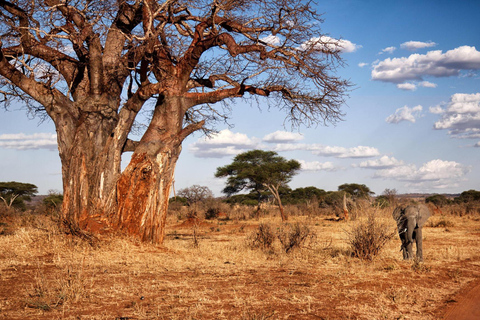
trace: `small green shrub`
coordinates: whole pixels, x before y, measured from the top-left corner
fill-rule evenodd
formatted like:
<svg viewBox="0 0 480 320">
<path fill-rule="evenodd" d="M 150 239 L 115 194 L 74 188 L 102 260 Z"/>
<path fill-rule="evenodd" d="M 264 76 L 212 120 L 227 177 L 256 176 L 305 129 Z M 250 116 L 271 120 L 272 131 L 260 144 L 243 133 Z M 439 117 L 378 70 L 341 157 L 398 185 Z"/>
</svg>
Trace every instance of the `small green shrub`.
<svg viewBox="0 0 480 320">
<path fill-rule="evenodd" d="M 376 218 L 374 214 L 370 214 L 367 219 L 359 222 L 349 231 L 347 231 L 348 241 L 354 257 L 366 260 L 373 260 L 374 257 L 378 255 L 381 250 L 394 236 L 396 232 L 392 232 L 389 224 L 379 222 Z"/>
</svg>

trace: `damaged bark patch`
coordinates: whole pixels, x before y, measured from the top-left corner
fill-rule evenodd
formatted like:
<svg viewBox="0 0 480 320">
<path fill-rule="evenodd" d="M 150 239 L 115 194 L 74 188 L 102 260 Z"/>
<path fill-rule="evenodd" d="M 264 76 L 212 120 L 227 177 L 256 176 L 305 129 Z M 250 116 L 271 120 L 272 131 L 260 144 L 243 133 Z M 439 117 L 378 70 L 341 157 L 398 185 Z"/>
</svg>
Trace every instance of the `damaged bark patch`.
<svg viewBox="0 0 480 320">
<path fill-rule="evenodd" d="M 145 153 L 133 155 L 130 163 L 121 176 L 117 184 L 118 211 L 113 223 L 114 228 L 118 230 L 137 237 L 144 241 L 161 242 L 159 234 L 160 219 L 157 213 L 157 202 L 159 189 L 157 187 L 161 173 L 157 171 L 158 165 Z"/>
<path fill-rule="evenodd" d="M 147 154 L 133 155 L 130 165 L 125 170 L 117 184 L 117 194 L 119 206 L 118 221 L 116 222 L 130 233 L 139 228 L 138 225 L 133 225 L 141 219 L 141 213 L 145 212 L 148 203 L 147 199 L 151 196 L 152 187 L 155 183 L 155 176 L 152 167 L 153 165 L 146 155 Z"/>
</svg>

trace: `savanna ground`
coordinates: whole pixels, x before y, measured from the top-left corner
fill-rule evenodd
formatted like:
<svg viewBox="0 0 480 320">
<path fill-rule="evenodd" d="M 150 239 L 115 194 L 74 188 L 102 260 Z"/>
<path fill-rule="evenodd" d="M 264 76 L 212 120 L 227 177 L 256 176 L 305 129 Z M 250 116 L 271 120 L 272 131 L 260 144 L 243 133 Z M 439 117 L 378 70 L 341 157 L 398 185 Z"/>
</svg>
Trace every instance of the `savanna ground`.
<svg viewBox="0 0 480 320">
<path fill-rule="evenodd" d="M 255 218 L 237 212 L 248 208 L 238 208 L 221 215 L 221 219 L 203 220 L 188 219 L 179 212 L 169 215 L 166 241 L 162 247 L 137 242 L 121 237 L 107 237 L 93 243 L 63 234 L 52 215 L 18 213 L 0 216 L 0 319 L 281 319 L 441 319 L 447 310 L 480 279 L 480 212 L 476 209 L 473 213 L 461 214 L 444 211 L 431 217 L 424 230 L 424 263 L 401 260 L 400 242 L 396 234 L 372 260 L 365 260 L 352 256 L 350 244 L 352 230 L 366 219 L 367 213 L 374 214 L 377 221 L 384 226 L 389 234 L 395 232 L 395 223 L 391 216 L 392 209 L 382 210 L 368 207 L 358 211 L 350 221 L 338 221 L 333 214 L 302 214 L 301 209 L 290 216 L 289 224 L 308 228 L 309 232 L 302 247 L 291 249 L 287 254 L 277 238 L 269 249 L 252 248 L 252 235 L 259 230 L 258 226 L 268 224 L 274 233 L 281 233 L 284 227 L 274 210 Z"/>
</svg>

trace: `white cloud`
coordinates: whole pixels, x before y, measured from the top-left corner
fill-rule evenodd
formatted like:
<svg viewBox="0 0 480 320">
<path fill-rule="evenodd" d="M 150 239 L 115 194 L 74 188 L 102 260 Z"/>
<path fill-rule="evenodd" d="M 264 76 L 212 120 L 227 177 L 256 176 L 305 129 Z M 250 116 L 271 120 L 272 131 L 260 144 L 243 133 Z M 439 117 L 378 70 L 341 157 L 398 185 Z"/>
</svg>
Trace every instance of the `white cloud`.
<svg viewBox="0 0 480 320">
<path fill-rule="evenodd" d="M 434 123 L 434 128 L 438 130 L 449 130 L 448 133 L 455 138 L 469 138 L 471 139 L 480 137 L 480 93 L 472 94 L 462 94 L 458 93 L 453 95 L 443 111 L 441 119 Z"/>
<path fill-rule="evenodd" d="M 432 47 L 436 46 L 437 44 L 431 41 L 427 42 L 415 41 L 407 41 L 409 42 L 405 42 L 400 45 L 401 48 L 404 49 L 412 51 L 416 51 L 416 50 L 425 48 Z"/>
<path fill-rule="evenodd" d="M 278 131 L 271 133 L 264 136 L 263 141 L 270 143 L 284 143 L 303 140 L 304 136 L 302 135 L 303 134 L 284 131 Z"/>
<path fill-rule="evenodd" d="M 368 160 L 364 162 L 362 162 L 358 165 L 360 168 L 381 169 L 391 168 L 404 165 L 404 162 L 396 159 L 393 157 L 389 157 L 385 155 L 378 159 L 372 160 Z"/>
<path fill-rule="evenodd" d="M 280 38 L 278 36 L 270 35 L 268 36 L 260 39 L 260 40 L 270 45 L 276 45 L 280 44 Z"/>
<path fill-rule="evenodd" d="M 429 107 L 429 112 L 433 114 L 441 114 L 445 112 L 445 111 L 440 105 L 436 105 L 438 106 Z"/>
<path fill-rule="evenodd" d="M 381 53 L 380 51 L 379 54 L 381 54 L 385 53 L 392 54 L 396 49 L 396 47 L 392 46 L 382 49 Z"/>
<path fill-rule="evenodd" d="M 377 148 L 365 146 L 360 146 L 349 148 L 334 146 L 310 145 L 308 149 L 314 154 L 320 156 L 326 156 L 326 157 L 330 156 L 340 158 L 366 158 L 378 156 L 380 154 Z"/>
<path fill-rule="evenodd" d="M 35 133 L 30 135 L 22 133 L 16 134 L 0 134 L 0 148 L 15 149 L 19 150 L 36 149 L 40 149 L 57 150 L 57 135 L 52 133 Z"/>
<path fill-rule="evenodd" d="M 398 123 L 402 121 L 409 121 L 413 123 L 415 123 L 416 119 L 416 117 L 419 117 L 423 108 L 421 107 L 423 106 L 419 105 L 412 108 L 405 106 L 396 110 L 395 113 L 386 118 L 386 122 L 389 123 Z"/>
<path fill-rule="evenodd" d="M 362 68 L 369 65 L 370 64 L 362 62 L 357 65 L 361 68 Z"/>
<path fill-rule="evenodd" d="M 346 153 L 340 155 L 339 158 L 363 158 L 374 157 L 380 155 L 379 150 L 373 147 L 363 146 L 357 146 L 359 147 L 349 148 Z"/>
<path fill-rule="evenodd" d="M 342 39 L 335 39 L 328 36 L 323 36 L 319 37 L 314 37 L 309 40 L 301 45 L 301 46 L 296 49 L 303 51 L 312 49 L 320 51 L 337 52 L 341 52 L 345 53 L 354 52 L 358 49 L 362 47 L 362 46 L 355 44 L 348 40 Z"/>
<path fill-rule="evenodd" d="M 432 185 L 432 187 L 441 188 L 450 187 L 463 180 L 465 175 L 470 171 L 470 168 L 454 161 L 447 161 L 436 159 L 423 164 L 418 170 L 415 165 L 403 165 L 385 169 L 379 170 L 375 173 L 374 177 L 376 178 L 391 179 L 401 181 L 407 181 L 412 185 L 416 185 L 428 183 Z"/>
<path fill-rule="evenodd" d="M 429 88 L 436 88 L 437 86 L 437 84 L 429 82 L 430 81 L 423 81 L 418 84 L 418 85 L 422 87 Z"/>
<path fill-rule="evenodd" d="M 210 138 L 206 137 L 198 140 L 189 146 L 190 151 L 197 157 L 204 158 L 218 158 L 235 155 L 257 147 L 259 143 L 254 139 L 250 139 L 246 134 L 238 133 L 234 133 L 226 128 L 215 134 Z"/>
<path fill-rule="evenodd" d="M 419 87 L 432 88 L 436 88 L 437 86 L 437 84 L 427 81 L 421 81 L 423 82 L 413 83 L 408 82 L 397 84 L 397 88 L 402 89 L 400 90 L 414 91 L 417 89 L 417 85 Z"/>
<path fill-rule="evenodd" d="M 337 169 L 332 162 L 326 162 L 322 163 L 317 161 L 309 162 L 307 162 L 303 160 L 297 160 L 299 161 L 301 165 L 301 169 L 305 171 L 336 171 Z"/>
<path fill-rule="evenodd" d="M 413 54 L 408 57 L 394 58 L 388 58 L 375 64 L 372 73 L 372 79 L 386 82 L 401 83 L 411 80 L 422 81 L 425 76 L 441 77 L 456 76 L 460 75 L 460 70 L 475 70 L 480 69 L 480 53 L 475 47 L 469 46 L 463 46 L 450 50 L 443 54 L 441 50 L 434 51 L 430 51 L 425 54 Z"/>
<path fill-rule="evenodd" d="M 417 89 L 415 88 L 417 88 L 415 84 L 411 83 L 403 83 L 401 84 L 397 84 L 397 88 L 401 89 L 402 90 L 413 91 Z"/>
<path fill-rule="evenodd" d="M 295 143 L 303 138 L 303 134 L 279 131 L 268 134 L 262 140 L 272 145 L 262 144 L 260 140 L 255 138 L 249 138 L 246 134 L 238 133 L 234 133 L 227 129 L 222 131 L 210 138 L 200 138 L 189 146 L 189 150 L 197 157 L 210 158 L 218 158 L 235 155 L 253 149 L 260 149 L 271 150 L 276 152 L 297 151 L 308 151 L 315 155 L 328 157 L 345 158 L 363 158 L 376 157 L 380 155 L 379 150 L 373 147 L 361 146 L 347 148 L 336 146 L 328 146 L 317 144 Z"/>
</svg>

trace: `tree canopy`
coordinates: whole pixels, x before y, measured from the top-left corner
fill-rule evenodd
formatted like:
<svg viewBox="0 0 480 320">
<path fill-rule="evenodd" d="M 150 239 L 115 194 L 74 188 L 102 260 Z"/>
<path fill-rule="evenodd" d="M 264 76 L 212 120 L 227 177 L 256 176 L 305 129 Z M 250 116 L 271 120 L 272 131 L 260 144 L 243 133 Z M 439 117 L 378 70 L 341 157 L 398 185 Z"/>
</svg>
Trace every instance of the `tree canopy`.
<svg viewBox="0 0 480 320">
<path fill-rule="evenodd" d="M 279 193 L 279 188 L 288 184 L 296 173 L 297 174 L 301 167 L 300 163 L 295 160 L 287 160 L 273 151 L 252 150 L 235 156 L 231 164 L 216 169 L 215 177 L 227 177 L 226 186 L 223 190 L 228 196 L 239 192 L 243 190 L 249 190 L 256 191 L 260 197 L 262 191 L 269 190 L 277 201 L 282 215 L 282 219 L 286 220 L 283 210 Z"/>
<path fill-rule="evenodd" d="M 3 201 L 7 208 L 15 207 L 21 209 L 25 209 L 25 205 L 24 201 L 29 201 L 37 192 L 37 186 L 33 184 L 12 181 L 10 182 L 0 182 L 0 199 Z"/>
<path fill-rule="evenodd" d="M 186 199 L 188 203 L 188 205 L 192 205 L 205 200 L 209 198 L 213 198 L 213 193 L 207 186 L 193 185 L 193 186 L 181 189 L 177 192 L 178 196 Z"/>
<path fill-rule="evenodd" d="M 356 198 L 367 198 L 374 194 L 365 184 L 360 184 L 352 183 L 350 184 L 343 184 L 338 187 L 338 191 L 343 191 L 352 196 Z"/>
</svg>

